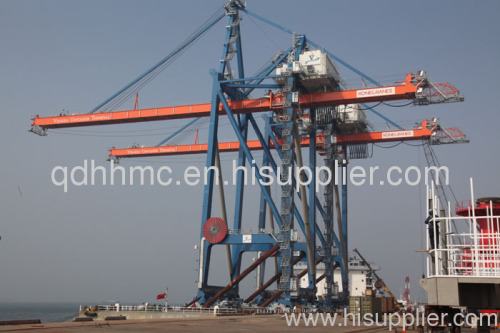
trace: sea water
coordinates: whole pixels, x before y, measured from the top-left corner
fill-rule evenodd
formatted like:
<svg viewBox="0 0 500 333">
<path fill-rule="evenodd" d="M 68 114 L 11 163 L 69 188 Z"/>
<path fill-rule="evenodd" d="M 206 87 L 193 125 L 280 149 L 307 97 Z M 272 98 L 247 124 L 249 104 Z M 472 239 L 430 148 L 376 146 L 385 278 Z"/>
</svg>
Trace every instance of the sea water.
<svg viewBox="0 0 500 333">
<path fill-rule="evenodd" d="M 42 323 L 53 322 L 60 322 L 69 321 L 78 316 L 80 305 L 72 303 L 12 303 L 0 302 L 0 320 L 29 319 L 40 319 Z"/>
</svg>

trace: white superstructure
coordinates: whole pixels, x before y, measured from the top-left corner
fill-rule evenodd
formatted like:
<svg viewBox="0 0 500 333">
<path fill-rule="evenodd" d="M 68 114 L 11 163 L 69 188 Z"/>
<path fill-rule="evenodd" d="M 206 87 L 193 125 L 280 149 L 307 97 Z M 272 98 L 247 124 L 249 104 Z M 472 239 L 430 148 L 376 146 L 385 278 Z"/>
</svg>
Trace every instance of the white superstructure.
<svg viewBox="0 0 500 333">
<path fill-rule="evenodd" d="M 367 124 L 366 115 L 362 108 L 361 108 L 359 104 L 350 104 L 346 105 L 337 105 L 336 109 L 338 113 L 337 125 L 343 133 L 360 132 L 366 132 L 366 128 Z"/>
<path fill-rule="evenodd" d="M 293 62 L 291 67 L 286 63 L 276 68 L 276 75 L 282 75 L 287 72 L 291 72 L 299 74 L 300 78 L 300 82 L 305 89 L 310 93 L 318 93 L 338 90 L 340 78 L 339 74 L 333 63 L 326 53 L 319 50 L 313 50 L 309 51 L 305 51 L 299 55 L 299 60 Z M 283 83 L 283 77 L 274 78 L 279 83 Z"/>
<path fill-rule="evenodd" d="M 374 288 L 375 278 L 363 261 L 357 258 L 349 258 L 349 279 L 348 277 L 349 284 L 350 296 L 364 296 L 367 289 L 373 290 Z M 334 279 L 335 287 L 334 294 L 342 293 L 342 286 L 340 270 L 337 268 L 334 272 Z M 317 283 L 317 297 L 319 298 L 326 294 L 326 281 L 324 279 Z M 297 263 L 294 268 L 296 275 L 307 267 L 305 263 Z M 316 277 L 320 277 L 324 272 L 324 265 L 320 263 L 316 269 Z M 307 288 L 307 275 L 301 278 L 300 283 L 300 288 Z M 380 270 L 381 267 L 371 264 L 372 268 L 376 271 Z"/>
</svg>

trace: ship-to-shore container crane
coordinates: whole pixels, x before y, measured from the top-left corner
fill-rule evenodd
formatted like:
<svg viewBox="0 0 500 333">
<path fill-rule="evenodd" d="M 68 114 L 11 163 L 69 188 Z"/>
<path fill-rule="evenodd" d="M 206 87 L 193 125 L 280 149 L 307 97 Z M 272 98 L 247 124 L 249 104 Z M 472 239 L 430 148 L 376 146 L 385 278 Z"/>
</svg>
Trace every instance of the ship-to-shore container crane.
<svg viewBox="0 0 500 333">
<path fill-rule="evenodd" d="M 239 298 L 238 283 L 253 270 L 261 266 L 268 257 L 275 257 L 278 263 L 275 276 L 266 283 L 261 283 L 252 300 L 273 283 L 277 282 L 278 290 L 271 298 L 290 306 L 302 302 L 314 302 L 316 291 L 315 267 L 321 261 L 325 266 L 326 292 L 324 305 L 331 306 L 334 300 L 344 302 L 348 292 L 347 270 L 348 222 L 347 184 L 338 185 L 330 182 L 322 188 L 323 197 L 318 196 L 314 185 L 321 174 L 317 173 L 318 152 L 333 176 L 341 178 L 347 171 L 347 160 L 354 158 L 367 158 L 367 143 L 412 140 L 429 140 L 436 136 L 436 127 L 425 121 L 415 129 L 403 129 L 364 103 L 408 100 L 417 105 L 464 101 L 458 90 L 448 83 L 432 84 L 423 70 L 408 74 L 401 82 L 388 86 L 383 86 L 311 40 L 250 11 L 241 0 L 229 0 L 227 4 L 168 56 L 87 114 L 34 118 L 31 131 L 44 136 L 49 129 L 193 118 L 191 122 L 177 131 L 174 136 L 201 117 L 209 117 L 209 131 L 207 143 L 181 146 L 162 146 L 147 148 L 113 149 L 109 155 L 114 158 L 201 153 L 206 154 L 206 166 L 210 171 L 204 189 L 200 236 L 200 264 L 198 293 L 194 300 L 207 307 L 224 298 Z M 218 68 L 210 71 L 213 81 L 211 103 L 203 104 L 116 111 L 111 111 L 114 102 L 132 94 L 224 17 L 228 19 L 222 54 Z M 241 19 L 242 12 L 292 35 L 292 45 L 252 77 L 246 76 L 243 62 Z M 235 205 L 231 219 L 226 212 L 224 196 L 221 175 L 214 167 L 220 168 L 219 153 L 238 152 L 237 167 L 252 166 L 260 189 L 259 219 L 251 226 L 242 225 L 245 186 L 243 171 L 237 174 Z M 226 287 L 209 285 L 208 280 L 213 246 L 225 246 L 230 282 Z M 361 89 L 349 89 L 343 82 L 332 60 L 353 71 L 374 86 Z M 363 109 L 369 110 L 399 128 L 395 131 L 369 132 Z M 278 200 L 274 199 L 262 176 L 262 167 L 270 170 L 282 183 Z M 218 142 L 220 117 L 227 117 L 238 140 L 234 142 Z M 307 263 L 307 270 L 300 274 L 308 277 L 308 288 L 300 288 L 292 266 L 301 259 Z M 241 272 L 241 259 L 244 252 L 258 252 L 258 259 L 247 269 Z M 334 295 L 333 271 L 338 266 L 342 275 L 343 295 Z M 212 216 L 214 189 L 219 189 L 222 218 Z M 304 185 L 305 173 L 299 173 L 299 180 L 294 177 L 296 169 L 304 166 L 304 159 L 312 172 L 309 176 L 310 186 Z M 254 113 L 268 112 L 264 126 L 257 124 Z M 264 89 L 265 97 L 249 99 L 249 95 L 256 89 Z M 252 155 L 252 149 L 264 151 L 263 159 L 259 164 Z M 247 140 L 251 129 L 259 140 Z M 278 152 L 279 161 L 270 153 L 273 148 Z M 306 241 L 299 241 L 299 232 Z M 261 305 L 270 302 L 262 299 Z M 265 218 L 269 209 L 270 219 Z"/>
</svg>

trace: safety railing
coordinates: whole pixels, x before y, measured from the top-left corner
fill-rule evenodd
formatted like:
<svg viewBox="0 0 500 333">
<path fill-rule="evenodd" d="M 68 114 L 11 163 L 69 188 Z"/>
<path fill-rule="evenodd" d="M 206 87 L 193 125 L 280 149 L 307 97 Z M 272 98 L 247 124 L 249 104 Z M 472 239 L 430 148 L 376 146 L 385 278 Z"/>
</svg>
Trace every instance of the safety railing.
<svg viewBox="0 0 500 333">
<path fill-rule="evenodd" d="M 474 219 L 470 222 L 468 218 L 458 217 L 453 217 L 453 221 L 457 224 L 461 222 L 469 225 L 469 231 L 460 233 L 450 232 L 451 228 L 450 222 L 451 218 L 447 217 L 441 218 L 434 218 L 432 222 L 432 231 L 427 227 L 427 272 L 428 276 L 463 276 L 486 277 L 500 277 L 500 232 L 493 230 L 500 230 L 499 228 L 493 229 L 480 229 Z M 500 216 L 491 216 L 492 221 L 497 227 L 500 223 Z"/>
<path fill-rule="evenodd" d="M 434 198 L 434 206 L 431 210 L 433 218 L 426 221 L 427 225 L 426 229 L 427 277 L 451 276 L 460 277 L 500 277 L 500 216 L 492 213 L 498 210 L 493 209 L 493 202 L 489 203 L 487 209 L 481 211 L 479 216 L 475 215 L 475 206 L 471 204 L 475 199 L 463 201 L 456 205 L 456 211 L 461 210 L 463 216 L 451 216 L 449 202 L 447 208 L 448 216 L 438 216 L 437 212 L 442 211 L 436 196 L 427 196 Z"/>
<path fill-rule="evenodd" d="M 233 313 L 237 313 L 237 309 L 230 308 L 216 307 L 218 308 L 213 307 L 207 308 L 192 307 L 170 306 L 166 307 L 162 305 L 97 305 L 92 307 L 97 311 L 124 312 L 163 312 L 186 313 L 214 313 L 215 309 L 217 313 L 226 314 Z"/>
</svg>

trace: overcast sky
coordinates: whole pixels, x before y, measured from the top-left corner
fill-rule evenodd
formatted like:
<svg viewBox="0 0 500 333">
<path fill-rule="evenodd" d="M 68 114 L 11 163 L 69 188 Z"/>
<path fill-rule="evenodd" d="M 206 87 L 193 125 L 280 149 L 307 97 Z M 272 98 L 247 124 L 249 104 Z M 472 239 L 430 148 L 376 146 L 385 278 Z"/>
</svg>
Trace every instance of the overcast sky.
<svg viewBox="0 0 500 333">
<path fill-rule="evenodd" d="M 70 186 L 67 193 L 51 183 L 51 172 L 55 166 L 76 167 L 88 159 L 105 166 L 109 147 L 128 147 L 135 143 L 154 145 L 187 121 L 170 121 L 49 131 L 48 137 L 40 137 L 28 132 L 31 117 L 57 115 L 64 109 L 72 113 L 86 113 L 170 52 L 222 5 L 225 1 L 45 1 L 3 0 L 0 4 L 0 107 L 3 118 L 0 145 L 3 154 L 0 177 L 0 301 L 56 301 L 99 303 L 111 299 L 126 302 L 149 302 L 168 285 L 171 303 L 183 303 L 196 294 L 196 253 L 192 247 L 199 242 L 203 187 L 121 186 Z M 498 143 L 499 139 L 498 79 L 500 75 L 499 1 L 384 1 L 247 1 L 249 9 L 307 36 L 375 79 L 390 84 L 404 79 L 406 73 L 424 69 L 435 82 L 450 82 L 465 94 L 466 102 L 423 107 L 377 108 L 381 112 L 407 129 L 424 119 L 438 117 L 445 127 L 457 126 L 470 137 L 471 143 L 434 147 L 441 164 L 449 167 L 452 186 L 459 200 L 469 199 L 469 178 L 474 177 L 476 196 L 500 196 Z M 425 186 L 395 186 L 365 185 L 349 189 L 349 248 L 357 247 L 369 259 L 382 267 L 380 274 L 397 295 L 403 287 L 405 275 L 411 276 L 413 296 L 422 296 L 418 281 L 423 271 L 420 249 L 423 245 Z M 210 68 L 218 68 L 226 24 L 224 19 L 139 94 L 139 107 L 150 107 L 209 102 L 211 94 Z M 291 37 L 243 14 L 242 28 L 246 73 L 254 73 L 278 51 L 290 46 Z M 391 149 L 374 148 L 372 159 L 351 161 L 351 165 L 390 167 L 426 166 L 422 148 L 403 144 Z M 204 166 L 204 156 L 125 160 L 120 165 L 168 165 L 180 172 L 188 165 Z M 258 197 L 257 187 L 245 193 L 245 227 L 256 228 Z M 217 250 L 211 282 L 221 285 L 228 283 L 223 252 Z M 340 74 L 355 88 L 363 84 L 358 76 L 339 65 Z M 228 186 L 228 216 L 234 216 L 234 188 Z M 369 113 L 369 120 L 380 130 L 386 129 L 384 121 Z M 224 167 L 229 168 L 235 155 L 226 153 L 223 158 Z M 220 134 L 226 138 L 235 138 L 227 124 Z M 241 287 L 247 291 L 255 285 L 251 276 Z M 199 141 L 206 141 L 207 131 L 202 128 Z M 134 100 L 129 100 L 121 108 L 131 108 Z M 249 262 L 254 254 L 245 254 L 244 261 Z"/>
</svg>

